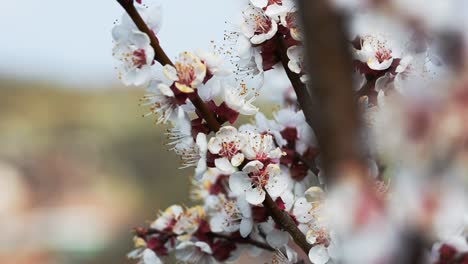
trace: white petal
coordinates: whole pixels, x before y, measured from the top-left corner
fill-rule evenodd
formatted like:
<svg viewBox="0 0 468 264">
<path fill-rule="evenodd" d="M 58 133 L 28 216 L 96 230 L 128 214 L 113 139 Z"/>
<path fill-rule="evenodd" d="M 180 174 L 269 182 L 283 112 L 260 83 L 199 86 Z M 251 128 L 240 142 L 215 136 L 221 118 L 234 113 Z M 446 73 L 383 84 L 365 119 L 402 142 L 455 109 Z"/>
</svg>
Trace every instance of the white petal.
<svg viewBox="0 0 468 264">
<path fill-rule="evenodd" d="M 242 170 L 243 171 L 249 173 L 258 171 L 262 169 L 264 165 L 263 164 L 263 163 L 257 160 L 255 160 L 246 164 Z"/>
<path fill-rule="evenodd" d="M 241 153 L 237 153 L 239 154 L 234 155 L 231 160 L 231 164 L 235 167 L 237 167 L 241 165 L 244 160 L 244 155 Z"/>
<path fill-rule="evenodd" d="M 243 36 L 239 36 L 238 41 L 237 39 L 236 47 L 238 54 L 238 56 L 242 59 L 248 59 L 250 60 L 252 56 L 252 49 L 251 51 L 252 45 L 249 39 Z"/>
<path fill-rule="evenodd" d="M 210 224 L 210 228 L 212 232 L 217 232 L 217 233 L 225 231 L 224 230 L 224 221 L 226 220 L 224 216 L 224 215 L 218 213 L 215 216 L 211 217 L 209 224 Z"/>
<path fill-rule="evenodd" d="M 245 115 L 253 115 L 257 113 L 258 113 L 259 108 L 258 108 L 250 103 L 244 100 L 244 103 L 243 103 L 241 108 L 239 109 L 238 109 L 240 114 Z"/>
<path fill-rule="evenodd" d="M 268 7 L 265 13 L 268 16 L 276 19 L 277 21 L 278 19 L 277 17 L 282 13 L 288 10 L 282 5 L 273 4 Z"/>
<path fill-rule="evenodd" d="M 237 198 L 237 205 L 239 209 L 242 214 L 243 217 L 247 218 L 251 218 L 252 212 L 252 210 L 250 204 L 246 201 L 244 196 Z"/>
<path fill-rule="evenodd" d="M 310 222 L 313 218 L 312 214 L 308 212 L 312 209 L 312 205 L 303 197 L 302 197 L 298 199 L 297 199 L 294 205 L 293 212 L 297 219 L 300 223 L 306 223 Z"/>
<path fill-rule="evenodd" d="M 285 191 L 281 196 L 281 198 L 285 204 L 285 209 L 286 211 L 290 211 L 294 204 L 294 194 L 290 191 Z"/>
<path fill-rule="evenodd" d="M 138 86 L 142 85 L 146 83 L 151 80 L 151 76 L 152 70 L 151 72 L 151 67 L 147 65 L 146 65 L 139 69 L 135 69 L 135 79 L 133 84 L 137 86 Z"/>
<path fill-rule="evenodd" d="M 212 254 L 212 252 L 211 248 L 207 243 L 198 241 L 194 244 L 204 252 L 208 254 Z"/>
<path fill-rule="evenodd" d="M 132 31 L 129 37 L 132 43 L 135 44 L 136 47 L 140 49 L 146 49 L 150 44 L 150 40 L 149 38 L 146 34 L 139 31 Z"/>
<path fill-rule="evenodd" d="M 215 159 L 215 166 L 223 173 L 227 174 L 231 174 L 235 172 L 236 170 L 237 169 L 233 166 L 232 166 L 230 162 L 227 158 L 224 157 L 222 158 Z"/>
<path fill-rule="evenodd" d="M 253 226 L 253 222 L 251 218 L 242 218 L 240 225 L 240 230 L 239 230 L 242 237 L 244 237 L 244 238 L 248 236 L 252 230 Z"/>
<path fill-rule="evenodd" d="M 307 242 L 312 245 L 316 243 L 317 241 L 317 237 L 314 230 L 309 229 L 309 227 L 307 227 L 308 232 L 307 230 L 306 233 L 307 231 L 306 238 Z"/>
<path fill-rule="evenodd" d="M 143 248 L 137 248 L 133 250 L 127 254 L 127 258 L 132 259 L 139 259 L 141 257 Z"/>
<path fill-rule="evenodd" d="M 264 34 L 255 35 L 250 39 L 253 45 L 254 44 L 260 44 L 274 37 L 278 29 L 278 26 L 276 22 L 272 20 L 271 22 L 272 24 L 270 31 Z"/>
<path fill-rule="evenodd" d="M 174 93 L 173 92 L 168 85 L 161 83 L 156 87 L 161 91 L 161 93 L 164 95 L 168 97 L 174 97 Z"/>
<path fill-rule="evenodd" d="M 142 264 L 162 264 L 162 262 L 154 252 L 153 250 L 149 249 L 145 249 L 143 253 L 142 262 Z"/>
<path fill-rule="evenodd" d="M 178 80 L 177 71 L 173 66 L 169 65 L 165 65 L 163 68 L 163 73 L 166 78 L 170 80 L 174 81 Z"/>
<path fill-rule="evenodd" d="M 160 30 L 160 27 L 162 23 L 162 13 L 161 6 L 157 5 L 149 8 L 145 8 L 146 10 L 144 20 L 155 34 Z"/>
<path fill-rule="evenodd" d="M 253 35 L 254 37 L 255 31 L 253 27 L 253 26 L 246 23 L 242 23 L 240 27 L 241 31 L 244 35 L 244 36 L 248 38 L 252 38 Z"/>
<path fill-rule="evenodd" d="M 205 173 L 207 169 L 207 165 L 206 160 L 205 158 L 200 158 L 195 169 L 195 179 L 197 180 L 201 180 L 203 178 L 203 174 Z"/>
<path fill-rule="evenodd" d="M 372 58 L 367 61 L 367 63 L 370 69 L 381 71 L 379 70 L 384 70 L 388 69 L 391 66 L 393 62 L 393 58 L 386 60 L 381 63 L 376 59 L 374 58 Z"/>
<path fill-rule="evenodd" d="M 251 189 L 251 181 L 249 177 L 245 173 L 241 172 L 235 172 L 230 176 L 229 181 L 229 186 L 231 190 L 234 194 L 238 196 L 243 195 L 246 193 L 247 189 Z"/>
<path fill-rule="evenodd" d="M 250 2 L 251 2 L 253 6 L 260 8 L 263 8 L 267 6 L 268 2 L 268 0 L 250 0 Z"/>
<path fill-rule="evenodd" d="M 307 199 L 307 201 L 312 202 L 316 202 L 324 199 L 325 194 L 322 188 L 316 186 L 312 186 L 314 187 L 310 187 L 308 190 L 306 190 L 304 194 Z"/>
<path fill-rule="evenodd" d="M 412 56 L 405 56 L 400 62 L 395 71 L 397 73 L 401 73 L 405 71 L 410 64 L 412 62 L 413 58 Z"/>
<path fill-rule="evenodd" d="M 199 134 L 198 132 L 196 139 L 196 143 L 201 153 L 202 152 L 206 152 L 207 148 L 207 143 L 206 134 L 200 132 Z"/>
<path fill-rule="evenodd" d="M 275 248 L 278 248 L 288 243 L 289 237 L 288 233 L 285 232 L 277 229 L 273 229 L 267 236 L 266 239 L 269 245 L 270 245 Z"/>
<path fill-rule="evenodd" d="M 279 148 L 277 148 L 269 152 L 269 158 L 274 159 L 278 159 L 282 157 L 283 155 L 283 153 L 281 149 Z"/>
<path fill-rule="evenodd" d="M 267 171 L 268 169 L 270 174 L 270 179 L 265 187 L 269 194 L 274 197 L 279 197 L 288 187 L 288 180 L 286 176 L 282 174 L 280 169 L 278 165 L 271 164 L 267 167 Z"/>
<path fill-rule="evenodd" d="M 229 138 L 233 136 L 237 135 L 237 129 L 235 127 L 231 126 L 223 126 L 225 127 L 221 127 L 220 130 L 215 134 L 218 136 L 223 137 L 227 137 Z"/>
<path fill-rule="evenodd" d="M 222 147 L 221 145 L 222 143 L 220 139 L 216 137 L 212 137 L 214 138 L 211 138 L 208 144 L 208 150 L 213 154 L 217 154 L 221 151 Z"/>
<path fill-rule="evenodd" d="M 312 247 L 310 251 L 309 252 L 309 258 L 312 263 L 317 264 L 326 264 L 330 258 L 328 254 L 327 249 L 322 245 L 319 245 Z"/>
<path fill-rule="evenodd" d="M 116 25 L 112 30 L 112 36 L 115 42 L 123 42 L 128 41 L 129 35 L 131 31 L 130 30 L 128 27 L 121 25 Z"/>
<path fill-rule="evenodd" d="M 265 199 L 265 192 L 263 189 L 259 188 L 248 188 L 246 192 L 246 201 L 253 205 L 258 205 L 262 203 Z"/>
</svg>

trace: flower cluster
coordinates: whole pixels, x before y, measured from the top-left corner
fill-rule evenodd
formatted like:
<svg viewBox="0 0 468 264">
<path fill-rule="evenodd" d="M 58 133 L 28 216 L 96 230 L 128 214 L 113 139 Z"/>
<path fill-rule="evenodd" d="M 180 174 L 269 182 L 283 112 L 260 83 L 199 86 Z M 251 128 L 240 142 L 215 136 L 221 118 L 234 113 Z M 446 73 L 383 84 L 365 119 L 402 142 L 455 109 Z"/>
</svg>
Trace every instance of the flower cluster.
<svg viewBox="0 0 468 264">
<path fill-rule="evenodd" d="M 273 1 L 261 0 L 251 0 L 248 7 L 242 13 L 243 19 L 240 27 L 240 31 L 233 34 L 236 38 L 236 48 L 238 60 L 236 64 L 242 71 L 252 75 L 262 74 L 266 71 L 273 69 L 282 60 L 282 56 L 287 56 L 284 58 L 290 62 L 283 65 L 295 73 L 305 75 L 301 53 L 301 33 L 296 18 L 296 8 L 293 0 L 277 0 Z M 307 80 L 304 76 L 303 81 Z"/>
<path fill-rule="evenodd" d="M 325 185 L 320 148 L 298 97 L 290 87 L 284 87 L 280 108 L 272 113 L 263 113 L 252 103 L 265 89 L 251 88 L 251 82 L 245 76 L 261 76 L 259 83 L 261 87 L 267 71 L 276 69 L 297 80 L 294 89 L 307 89 L 309 78 L 306 73 L 302 40 L 304 35 L 297 21 L 298 11 L 293 0 L 250 0 L 242 15 L 239 32 L 230 33 L 227 39 L 234 40 L 235 48 L 228 50 L 236 69 L 230 70 L 225 55 L 215 51 L 182 52 L 173 62 L 161 66 L 155 59 L 155 47 L 146 33 L 139 31 L 130 17 L 126 14 L 112 32 L 115 45 L 114 55 L 119 62 L 119 78 L 127 85 L 145 85 L 148 93 L 142 98 L 142 104 L 150 108 L 148 115 L 156 115 L 156 122 L 170 126 L 167 133 L 170 147 L 182 160 L 181 168 L 193 167 L 191 199 L 199 205 L 190 208 L 174 205 L 162 212 L 148 227 L 135 229 L 135 250 L 128 255 L 144 264 L 157 264 L 172 258 L 185 263 L 221 263 L 233 261 L 246 252 L 255 257 L 264 251 L 274 252 L 273 262 L 298 263 L 302 262 L 293 245 L 301 234 L 309 245 L 302 248 L 312 263 L 399 263 L 404 261 L 398 258 L 407 247 L 400 243 L 416 232 L 408 231 L 408 226 L 426 235 L 423 239 L 433 244 L 432 250 L 424 252 L 428 263 L 466 263 L 468 256 L 467 150 L 468 82 L 450 74 L 448 66 L 439 58 L 437 44 L 428 36 L 435 27 L 431 24 L 424 31 L 396 18 L 395 13 L 379 6 L 378 1 L 329 1 L 350 15 L 348 49 L 352 53 L 355 94 L 366 123 L 362 141 L 369 150 L 363 155 L 368 162 L 363 170 L 350 166 L 336 171 L 347 179 L 365 178 L 365 181 L 344 181 L 332 188 Z M 147 8 L 137 1 L 136 10 L 151 31 L 157 36 L 160 25 L 160 8 Z M 240 115 L 252 116 L 252 122 L 236 125 Z M 391 0 L 387 4 L 396 8 L 401 1 Z M 278 216 L 289 221 L 289 226 L 279 221 Z M 421 24 L 429 24 L 425 18 Z"/>
</svg>

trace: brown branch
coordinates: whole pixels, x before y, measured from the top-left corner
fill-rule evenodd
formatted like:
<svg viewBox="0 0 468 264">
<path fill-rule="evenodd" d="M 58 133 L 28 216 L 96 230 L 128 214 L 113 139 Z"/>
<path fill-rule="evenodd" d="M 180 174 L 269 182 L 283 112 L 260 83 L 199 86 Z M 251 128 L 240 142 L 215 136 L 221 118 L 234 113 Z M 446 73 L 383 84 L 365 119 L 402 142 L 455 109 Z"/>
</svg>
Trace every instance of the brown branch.
<svg viewBox="0 0 468 264">
<path fill-rule="evenodd" d="M 205 103 L 195 91 L 194 93 L 189 96 L 189 98 L 192 103 L 193 104 L 200 114 L 205 120 L 206 121 L 208 126 L 212 131 L 216 132 L 220 129 L 221 125 L 216 118 L 213 113 L 209 109 Z"/>
<path fill-rule="evenodd" d="M 226 240 L 233 241 L 240 244 L 247 244 L 252 245 L 265 250 L 271 251 L 275 251 L 276 250 L 267 244 L 248 238 L 241 238 L 243 237 L 234 238 L 230 236 L 217 233 L 210 232 L 209 235 L 214 238 L 224 239 Z M 151 228 L 137 228 L 135 231 L 136 235 L 146 240 L 146 236 L 150 236 L 156 234 L 161 234 L 165 235 L 166 238 L 171 238 L 179 236 L 175 233 L 163 231 Z"/>
<path fill-rule="evenodd" d="M 163 66 L 168 64 L 173 65 L 172 61 L 169 58 L 161 47 L 158 40 L 153 31 L 149 28 L 136 9 L 134 5 L 133 0 L 116 0 L 121 5 L 140 31 L 148 35 L 150 39 L 151 45 L 154 50 L 155 54 L 155 59 Z"/>
<path fill-rule="evenodd" d="M 298 228 L 294 221 L 285 211 L 281 210 L 273 200 L 269 194 L 265 190 L 266 196 L 265 194 L 265 199 L 263 203 L 264 206 L 267 210 L 269 214 L 277 224 L 289 233 L 297 245 L 307 254 L 312 247 L 312 245 L 308 243 L 305 236 Z"/>
<path fill-rule="evenodd" d="M 294 240 L 307 254 L 312 245 L 308 244 L 304 235 L 297 227 L 295 223 L 291 217 L 283 212 L 279 208 L 269 195 L 270 194 L 266 193 L 266 198 L 263 204 L 275 221 L 292 236 Z M 139 30 L 145 33 L 150 37 L 151 45 L 155 52 L 155 60 L 156 60 L 163 65 L 169 64 L 170 65 L 174 65 L 160 46 L 158 41 L 153 31 L 149 29 L 149 28 L 139 14 L 133 4 L 133 0 L 117 0 L 135 23 Z M 215 132 L 219 130 L 221 126 L 207 106 L 198 95 L 189 97 L 191 101 L 205 120 L 210 128 Z M 288 69 L 286 62 L 286 69 Z M 303 88 L 301 91 L 305 91 Z"/>
<path fill-rule="evenodd" d="M 314 112 L 317 119 L 314 123 L 314 130 L 316 134 L 323 163 L 324 170 L 327 176 L 327 182 L 333 182 L 339 174 L 335 173 L 346 164 L 352 164 L 363 171 L 365 162 L 362 157 L 360 134 L 361 121 L 358 114 L 358 109 L 354 97 L 352 86 L 352 60 L 343 24 L 343 17 L 336 13 L 327 0 L 297 0 L 302 21 L 307 68 L 310 75 L 310 81 L 307 87 L 310 95 L 315 99 Z"/>
<path fill-rule="evenodd" d="M 149 28 L 136 9 L 134 5 L 133 0 L 117 0 L 127 13 L 140 31 L 141 31 L 149 36 L 151 46 L 155 52 L 155 60 L 159 62 L 162 65 L 170 65 L 174 66 L 173 62 L 169 58 L 161 47 L 158 40 L 153 31 Z M 214 114 L 209 109 L 203 100 L 199 97 L 198 93 L 195 92 L 188 97 L 192 103 L 198 111 L 203 119 L 207 122 L 208 127 L 214 132 L 218 131 L 221 125 L 217 120 Z"/>
<path fill-rule="evenodd" d="M 314 115 L 314 103 L 306 88 L 304 84 L 300 79 L 299 75 L 291 71 L 288 66 L 289 59 L 287 55 L 287 46 L 282 36 L 278 34 L 276 38 L 278 43 L 279 51 L 279 56 L 281 60 L 282 65 L 292 85 L 297 96 L 297 99 L 306 119 L 308 123 L 312 128 L 316 127 L 316 123 L 317 119 Z"/>
<path fill-rule="evenodd" d="M 308 87 L 309 94 L 318 101 L 315 110 L 321 112 L 315 115 L 319 118 L 316 133 L 328 182 L 335 182 L 341 179 L 339 171 L 352 165 L 351 169 L 356 169 L 356 175 L 362 184 L 366 176 L 364 154 L 360 138 L 361 134 L 361 121 L 358 113 L 358 109 L 352 87 L 352 59 L 349 49 L 342 16 L 330 6 L 330 0 L 297 0 L 305 38 L 306 63 L 310 76 Z M 412 228 L 406 231 L 399 244 L 401 248 L 395 255 L 397 260 L 391 263 L 423 263 L 426 241 L 426 236 L 423 231 Z M 364 93 L 374 87 L 376 80 L 369 80 L 360 93 Z M 365 188 L 370 188 L 366 185 L 361 186 Z"/>
<path fill-rule="evenodd" d="M 232 238 L 232 237 L 217 233 L 211 233 L 212 236 L 216 238 L 219 238 L 227 240 L 236 242 L 236 243 L 253 245 L 254 246 L 270 251 L 274 252 L 276 250 L 270 246 L 269 245 L 252 239 L 246 238 Z"/>
</svg>

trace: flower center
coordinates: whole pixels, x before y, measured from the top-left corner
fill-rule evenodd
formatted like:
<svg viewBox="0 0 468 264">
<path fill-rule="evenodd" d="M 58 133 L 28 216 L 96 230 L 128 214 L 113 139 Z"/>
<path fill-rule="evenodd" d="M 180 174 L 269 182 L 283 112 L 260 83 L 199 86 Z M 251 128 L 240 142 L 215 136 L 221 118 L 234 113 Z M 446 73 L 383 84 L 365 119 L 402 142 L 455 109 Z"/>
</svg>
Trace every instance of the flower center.
<svg viewBox="0 0 468 264">
<path fill-rule="evenodd" d="M 255 17 L 255 34 L 264 34 L 270 31 L 272 27 L 272 23 L 271 20 L 262 15 L 259 15 Z"/>
<path fill-rule="evenodd" d="M 140 69 L 141 68 L 145 65 L 146 65 L 146 53 L 144 49 L 138 49 L 133 52 L 132 61 L 134 65 L 135 66 Z"/>
<path fill-rule="evenodd" d="M 255 172 L 250 175 L 252 176 L 250 176 L 253 182 L 253 185 L 257 187 L 258 188 L 262 188 L 266 186 L 269 180 L 269 176 L 271 176 L 265 171 L 267 170 L 262 170 L 264 171 Z"/>
<path fill-rule="evenodd" d="M 230 161 L 234 155 L 235 156 L 238 152 L 238 148 L 236 143 L 234 142 L 223 142 L 222 144 L 222 148 L 219 154 L 224 157 L 228 158 Z"/>
<path fill-rule="evenodd" d="M 392 51 L 388 49 L 382 48 L 375 53 L 375 58 L 381 63 L 392 58 Z"/>
<path fill-rule="evenodd" d="M 186 64 L 178 62 L 175 65 L 175 67 L 177 71 L 177 75 L 179 79 L 179 83 L 189 86 L 195 78 L 195 70 L 193 66 L 189 64 Z"/>
<path fill-rule="evenodd" d="M 315 232 L 316 238 L 316 243 L 319 244 L 324 245 L 322 246 L 328 247 L 330 244 L 330 239 L 327 231 L 322 228 Z"/>
<path fill-rule="evenodd" d="M 224 204 L 224 209 L 228 217 L 227 221 L 227 225 L 232 225 L 238 223 L 242 220 L 242 215 L 235 202 L 233 201 L 226 201 Z"/>
<path fill-rule="evenodd" d="M 274 4 L 281 5 L 282 5 L 282 0 L 268 0 L 268 4 L 267 5 L 269 6 Z"/>
</svg>

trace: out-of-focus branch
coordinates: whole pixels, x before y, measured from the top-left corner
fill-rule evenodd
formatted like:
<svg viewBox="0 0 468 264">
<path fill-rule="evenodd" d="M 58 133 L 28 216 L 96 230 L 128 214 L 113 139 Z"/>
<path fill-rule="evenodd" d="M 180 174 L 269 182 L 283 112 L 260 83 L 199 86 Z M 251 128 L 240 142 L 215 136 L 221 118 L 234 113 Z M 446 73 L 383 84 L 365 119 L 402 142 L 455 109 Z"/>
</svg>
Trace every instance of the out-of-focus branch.
<svg viewBox="0 0 468 264">
<path fill-rule="evenodd" d="M 135 24 L 139 30 L 148 35 L 150 39 L 150 43 L 152 47 L 155 52 L 155 60 L 159 62 L 162 65 L 174 65 L 161 47 L 158 40 L 153 31 L 149 28 L 136 9 L 133 0 L 117 0 L 127 13 Z M 210 111 L 208 107 L 202 99 L 197 94 L 189 96 L 189 98 L 192 103 L 198 111 L 203 119 L 207 122 L 208 127 L 213 131 L 218 131 L 221 126 L 217 120 L 214 114 Z"/>
<path fill-rule="evenodd" d="M 343 21 L 343 17 L 332 8 L 329 0 L 297 0 L 303 28 L 303 34 L 305 38 L 305 47 L 307 68 L 310 75 L 310 82 L 308 86 L 309 95 L 316 101 L 313 105 L 317 107 L 318 114 L 314 114 L 319 118 L 315 131 L 322 156 L 323 165 L 328 182 L 334 182 L 338 180 L 343 168 L 357 169 L 360 180 L 366 177 L 363 145 L 360 139 L 361 121 L 359 117 L 357 104 L 352 87 L 352 58 L 350 54 Z M 426 238 L 420 230 L 410 229 L 401 240 L 401 249 L 397 255 L 398 260 L 393 263 L 423 263 Z M 375 85 L 375 80 L 370 80 L 364 88 L 364 92 Z M 366 184 L 362 188 L 369 188 Z"/>
<path fill-rule="evenodd" d="M 338 174 L 336 170 L 350 164 L 358 165 L 354 168 L 364 168 L 364 164 L 360 141 L 360 128 L 361 124 L 352 88 L 352 58 L 347 45 L 347 39 L 343 24 L 343 18 L 330 5 L 330 1 L 324 0 L 297 0 L 303 29 L 305 53 L 305 59 L 310 79 L 307 87 L 314 107 L 314 118 L 319 119 L 314 122 L 314 128 L 321 153 L 324 171 L 327 176 L 327 182 L 333 182 Z"/>
</svg>

